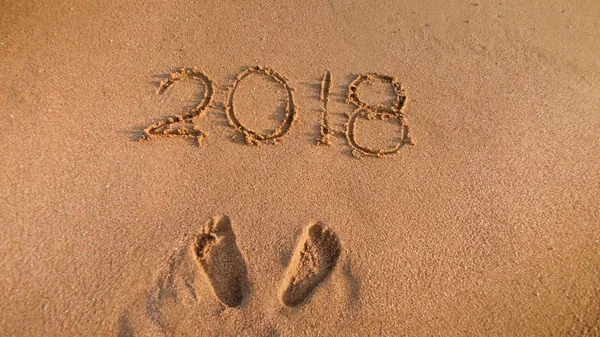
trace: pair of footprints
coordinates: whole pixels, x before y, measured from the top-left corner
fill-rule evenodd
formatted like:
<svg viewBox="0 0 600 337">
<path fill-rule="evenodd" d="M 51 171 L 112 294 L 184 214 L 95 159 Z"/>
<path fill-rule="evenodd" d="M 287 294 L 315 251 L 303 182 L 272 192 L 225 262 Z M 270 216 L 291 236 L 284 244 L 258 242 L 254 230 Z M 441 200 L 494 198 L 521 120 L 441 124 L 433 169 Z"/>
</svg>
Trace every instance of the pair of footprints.
<svg viewBox="0 0 600 337">
<path fill-rule="evenodd" d="M 226 216 L 217 216 L 207 221 L 202 231 L 197 237 L 193 245 L 193 251 L 198 262 L 205 274 L 217 298 L 224 304 L 230 307 L 236 307 L 241 304 L 249 286 L 245 262 L 237 246 L 230 219 Z M 319 284 L 323 282 L 336 266 L 341 250 L 341 244 L 337 235 L 330 228 L 319 222 L 308 227 L 300 241 L 288 267 L 284 283 L 280 294 L 281 300 L 286 306 L 293 307 L 302 303 L 313 291 Z"/>
</svg>

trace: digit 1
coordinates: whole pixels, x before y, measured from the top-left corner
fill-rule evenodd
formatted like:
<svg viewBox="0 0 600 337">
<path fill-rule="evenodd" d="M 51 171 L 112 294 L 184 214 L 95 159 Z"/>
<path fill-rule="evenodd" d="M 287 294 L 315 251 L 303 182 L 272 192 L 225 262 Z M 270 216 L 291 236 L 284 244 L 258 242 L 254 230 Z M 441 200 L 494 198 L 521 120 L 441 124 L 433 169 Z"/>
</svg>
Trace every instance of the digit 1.
<svg viewBox="0 0 600 337">
<path fill-rule="evenodd" d="M 320 100 L 323 108 L 321 117 L 320 126 L 320 136 L 317 140 L 317 145 L 331 145 L 331 136 L 333 133 L 329 123 L 328 105 L 330 90 L 332 83 L 331 72 L 327 70 L 324 75 L 321 83 L 321 87 Z"/>
</svg>

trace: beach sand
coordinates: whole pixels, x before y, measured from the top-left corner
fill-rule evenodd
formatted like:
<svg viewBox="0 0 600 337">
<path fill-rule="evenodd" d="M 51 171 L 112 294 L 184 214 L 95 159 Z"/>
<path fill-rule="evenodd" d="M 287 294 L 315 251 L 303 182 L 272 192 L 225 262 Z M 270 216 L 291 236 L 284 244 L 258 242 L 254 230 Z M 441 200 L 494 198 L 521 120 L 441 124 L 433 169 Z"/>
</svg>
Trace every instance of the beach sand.
<svg viewBox="0 0 600 337">
<path fill-rule="evenodd" d="M 0 2 L 0 236 L 0 336 L 14 336 L 599 336 L 600 332 L 600 2 L 594 1 L 322 1 L 170 1 L 154 2 L 30 1 L 10 0 Z M 363 78 L 353 94 L 350 85 Z"/>
</svg>

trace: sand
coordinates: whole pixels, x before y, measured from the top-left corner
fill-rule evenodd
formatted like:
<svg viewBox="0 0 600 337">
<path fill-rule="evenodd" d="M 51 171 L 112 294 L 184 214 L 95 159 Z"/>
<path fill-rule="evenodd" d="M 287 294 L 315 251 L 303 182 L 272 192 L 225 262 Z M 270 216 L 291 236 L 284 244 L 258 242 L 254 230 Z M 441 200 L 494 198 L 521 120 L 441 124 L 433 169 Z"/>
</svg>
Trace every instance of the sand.
<svg viewBox="0 0 600 337">
<path fill-rule="evenodd" d="M 198 2 L 186 0 L 156 2 L 30 1 L 10 0 L 0 2 L 0 234 L 0 336 L 570 336 L 599 336 L 600 330 L 600 4 L 596 1 L 324 1 Z"/>
</svg>

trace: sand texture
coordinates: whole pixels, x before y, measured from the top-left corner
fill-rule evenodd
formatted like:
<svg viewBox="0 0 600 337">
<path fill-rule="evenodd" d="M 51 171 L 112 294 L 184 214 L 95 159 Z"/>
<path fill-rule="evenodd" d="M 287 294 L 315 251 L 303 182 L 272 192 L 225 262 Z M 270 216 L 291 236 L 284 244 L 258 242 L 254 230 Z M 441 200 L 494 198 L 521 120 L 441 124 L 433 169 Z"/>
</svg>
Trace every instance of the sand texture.
<svg viewBox="0 0 600 337">
<path fill-rule="evenodd" d="M 53 1 L 0 0 L 0 336 L 600 336 L 600 2 L 596 0 L 408 1 Z"/>
</svg>

